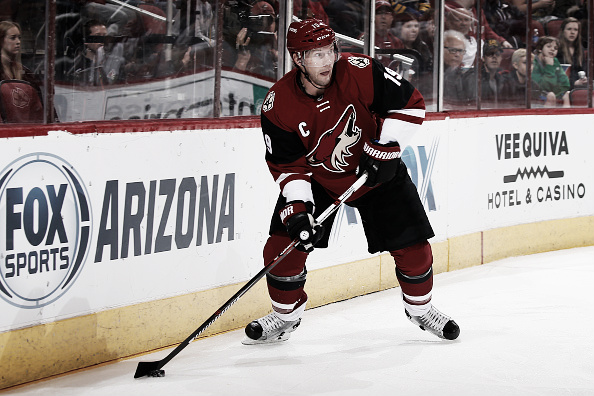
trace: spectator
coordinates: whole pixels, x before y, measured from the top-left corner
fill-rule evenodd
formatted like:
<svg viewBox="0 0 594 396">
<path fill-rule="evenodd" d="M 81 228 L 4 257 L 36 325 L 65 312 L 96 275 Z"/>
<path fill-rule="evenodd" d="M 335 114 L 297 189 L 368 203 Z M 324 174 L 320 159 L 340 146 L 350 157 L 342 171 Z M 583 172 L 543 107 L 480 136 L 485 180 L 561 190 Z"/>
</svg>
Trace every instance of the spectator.
<svg viewBox="0 0 594 396">
<path fill-rule="evenodd" d="M 452 9 L 448 9 L 446 13 L 445 24 L 445 30 L 452 30 L 460 32 L 464 38 L 465 42 L 465 50 L 462 62 L 462 67 L 466 68 L 466 69 L 474 67 L 477 50 L 477 42 L 476 37 L 472 35 L 472 29 L 474 18 L 473 20 L 472 12 L 462 7 Z"/>
<path fill-rule="evenodd" d="M 268 1 L 257 1 L 250 7 L 249 16 L 235 37 L 234 48 L 228 41 L 224 41 L 223 46 L 223 66 L 232 67 L 234 70 L 242 72 L 246 71 L 276 80 L 278 65 L 277 38 L 277 31 L 276 14 L 272 5 Z"/>
<path fill-rule="evenodd" d="M 420 38 L 420 23 L 412 14 L 401 14 L 396 16 L 396 22 L 393 30 L 395 34 L 401 41 L 405 49 L 410 49 L 418 51 L 422 58 L 422 65 L 421 72 L 429 72 L 433 70 L 433 53 L 425 42 Z"/>
<path fill-rule="evenodd" d="M 375 58 L 379 60 L 384 66 L 393 68 L 394 66 L 391 54 L 387 53 L 382 54 L 381 50 L 402 49 L 404 48 L 402 41 L 391 32 L 394 20 L 394 13 L 390 3 L 384 0 L 375 0 L 375 41 L 376 53 Z M 364 40 L 364 35 L 360 35 L 360 39 Z"/>
<path fill-rule="evenodd" d="M 533 19 L 543 22 L 543 18 L 551 16 L 555 6 L 556 0 L 540 0 L 536 1 L 532 0 L 532 15 Z M 511 0 L 513 4 L 521 13 L 526 14 L 527 12 L 527 0 Z"/>
<path fill-rule="evenodd" d="M 207 0 L 200 0 L 196 2 L 196 14 L 194 28 L 195 37 L 199 37 L 210 45 L 214 47 L 214 39 L 216 34 L 215 29 L 215 25 L 213 15 L 214 12 L 213 7 Z"/>
<path fill-rule="evenodd" d="M 15 22 L 7 21 L 0 21 L 0 81 L 7 80 L 20 80 L 28 82 L 39 94 L 41 101 L 41 81 L 39 77 L 22 64 L 21 57 L 22 48 L 21 47 L 21 37 L 22 33 L 20 25 Z M 34 112 L 27 114 L 27 122 L 43 122 L 43 107 L 40 102 L 38 107 L 30 105 L 38 110 L 37 116 L 41 116 L 41 119 L 35 120 L 31 118 Z M 54 108 L 54 121 L 58 123 L 58 117 Z"/>
<path fill-rule="evenodd" d="M 486 106 L 499 107 L 499 103 L 503 100 L 502 94 L 506 78 L 505 75 L 509 73 L 501 69 L 502 54 L 503 50 L 498 42 L 494 39 L 490 39 L 485 42 L 482 53 L 483 65 L 481 76 L 481 103 Z M 471 83 L 470 78 L 467 82 Z"/>
<path fill-rule="evenodd" d="M 105 50 L 105 43 L 107 35 L 107 26 L 98 20 L 89 20 L 85 25 L 85 41 L 83 47 L 77 50 L 71 69 L 67 71 L 66 76 L 81 85 L 103 86 L 125 81 L 125 60 L 123 56 L 123 48 L 122 44 L 112 45 L 109 52 Z"/>
<path fill-rule="evenodd" d="M 555 4 L 551 14 L 556 17 L 560 19 L 564 19 L 568 17 L 577 17 L 576 14 L 585 9 L 585 0 L 555 0 Z"/>
<path fill-rule="evenodd" d="M 391 3 L 396 14 L 402 14 L 404 13 L 412 15 L 418 19 L 431 12 L 432 8 L 430 0 L 391 0 Z"/>
<path fill-rule="evenodd" d="M 216 34 L 215 29 L 215 24 L 214 5 L 208 0 L 197 0 L 194 2 L 184 2 L 178 3 L 177 9 L 174 13 L 171 30 L 174 34 L 179 35 L 177 45 L 181 39 L 184 44 L 190 45 L 194 43 L 189 43 L 189 38 L 199 38 L 212 47 L 214 47 Z M 159 2 L 155 4 L 163 10 L 166 15 L 167 9 L 167 2 L 163 3 Z M 190 6 L 195 3 L 194 10 Z"/>
<path fill-rule="evenodd" d="M 585 74 L 580 78 L 580 72 L 585 72 L 586 58 L 582 44 L 581 31 L 581 24 L 579 20 L 570 16 L 563 21 L 559 35 L 559 50 L 557 56 L 561 64 L 569 64 L 569 74 L 570 88 L 583 87 L 587 85 L 587 78 Z"/>
<path fill-rule="evenodd" d="M 172 49 L 171 60 L 162 59 L 158 59 L 158 63 L 166 63 L 165 67 L 162 66 L 157 68 L 157 72 L 170 70 L 176 75 L 194 72 L 207 68 L 212 68 L 214 64 L 214 52 L 216 44 L 215 20 L 213 7 L 208 0 L 197 0 L 195 6 L 195 14 L 194 23 L 191 23 L 187 26 L 181 23 L 183 16 L 181 8 L 174 17 L 172 31 L 179 32 L 175 43 Z M 160 44 L 153 50 L 163 58 L 162 44 Z M 171 67 L 166 66 L 169 63 Z"/>
<path fill-rule="evenodd" d="M 362 1 L 358 0 L 330 0 L 325 6 L 324 8 L 330 22 L 330 27 L 337 33 L 354 38 L 358 38 L 363 32 L 365 10 Z"/>
<path fill-rule="evenodd" d="M 94 20 L 98 20 L 105 24 L 107 28 L 107 33 L 111 36 L 116 36 L 120 35 L 127 36 L 132 36 L 137 22 L 137 17 L 136 12 L 128 8 L 119 5 L 106 3 L 106 0 L 73 0 L 82 5 L 82 11 L 85 21 Z"/>
<path fill-rule="evenodd" d="M 484 0 L 483 11 L 489 25 L 495 33 L 506 39 L 514 48 L 525 47 L 526 18 L 522 13 L 507 0 Z"/>
<path fill-rule="evenodd" d="M 458 68 L 463 65 L 463 56 L 466 51 L 465 46 L 466 42 L 464 36 L 459 32 L 455 30 L 446 30 L 444 33 L 444 60 L 445 70 L 453 69 Z"/>
<path fill-rule="evenodd" d="M 324 4 L 330 3 L 328 0 L 293 0 L 293 14 L 302 20 L 312 18 L 320 20 L 327 24 L 329 23 L 329 18 L 324 8 Z"/>
<path fill-rule="evenodd" d="M 197 44 L 199 45 L 185 46 L 174 46 L 172 53 L 171 69 L 174 76 L 182 76 L 180 75 L 195 73 L 199 71 L 210 69 L 213 67 L 212 54 L 209 47 L 206 52 L 203 45 Z"/>
<path fill-rule="evenodd" d="M 587 4 L 593 4 L 584 0 L 566 0 L 560 2 L 558 6 L 555 7 L 553 14 L 558 17 L 563 19 L 566 17 L 574 17 L 577 19 L 582 21 L 583 25 L 585 25 L 583 22 L 588 19 L 588 13 Z M 574 5 L 570 5 L 567 3 L 576 4 Z M 584 33 L 583 36 L 587 36 Z"/>
<path fill-rule="evenodd" d="M 404 49 L 414 51 L 412 54 L 406 53 L 403 55 L 411 57 L 415 60 L 412 67 L 413 75 L 410 70 L 408 80 L 412 82 L 426 98 L 431 97 L 433 92 L 433 78 L 432 74 L 433 68 L 433 52 L 425 42 L 420 39 L 420 23 L 412 14 L 397 14 L 393 30 L 395 34 L 403 43 Z"/>
<path fill-rule="evenodd" d="M 470 87 L 466 84 L 465 71 L 462 67 L 463 56 L 466 50 L 465 48 L 466 42 L 465 38 L 459 31 L 451 30 L 446 30 L 443 35 L 444 45 L 444 89 L 443 94 L 444 98 L 444 102 L 454 106 L 458 105 L 467 106 L 472 98 Z"/>
<path fill-rule="evenodd" d="M 522 48 L 514 51 L 511 60 L 513 70 L 509 73 L 505 75 L 506 79 L 504 86 L 503 96 L 511 107 L 523 107 L 526 102 L 527 72 L 528 63 L 533 71 L 534 65 L 534 55 L 531 54 L 530 61 L 527 60 L 527 54 L 526 49 Z M 532 88 L 530 94 L 531 101 L 538 100 L 541 96 L 541 92 L 540 88 L 536 82 L 532 79 Z M 545 107 L 555 107 L 556 98 L 554 94 L 546 95 L 546 92 L 543 96 L 545 99 Z"/>
<path fill-rule="evenodd" d="M 39 87 L 40 81 L 38 77 L 30 70 L 21 63 L 21 29 L 19 24 L 9 21 L 0 21 L 1 62 L 2 66 L 0 70 L 0 80 L 7 80 L 11 79 L 22 80 L 32 83 L 34 86 Z"/>
<path fill-rule="evenodd" d="M 535 51 L 536 57 L 534 61 L 534 68 L 531 77 L 549 96 L 551 92 L 556 96 L 558 102 L 562 102 L 563 107 L 570 107 L 569 91 L 570 87 L 569 79 L 563 70 L 557 57 L 559 42 L 557 38 L 549 36 L 544 36 L 539 39 L 536 45 Z M 550 106 L 550 101 L 547 101 L 545 105 Z"/>
<path fill-rule="evenodd" d="M 433 13 L 428 13 L 420 20 L 421 24 L 420 36 L 421 40 L 425 42 L 428 46 L 432 54 L 434 53 L 434 48 L 435 34 L 436 28 Z"/>
<path fill-rule="evenodd" d="M 473 22 L 471 26 L 472 29 L 470 33 L 472 35 L 476 38 L 478 37 L 477 32 L 478 24 L 477 13 L 475 5 L 475 0 L 446 0 L 445 6 L 447 11 L 449 9 L 463 8 L 470 11 L 472 14 L 472 18 Z M 500 43 L 503 48 L 514 48 L 504 37 L 502 37 L 492 30 L 483 12 L 481 14 L 481 30 L 480 39 L 483 40 L 495 39 Z"/>
</svg>

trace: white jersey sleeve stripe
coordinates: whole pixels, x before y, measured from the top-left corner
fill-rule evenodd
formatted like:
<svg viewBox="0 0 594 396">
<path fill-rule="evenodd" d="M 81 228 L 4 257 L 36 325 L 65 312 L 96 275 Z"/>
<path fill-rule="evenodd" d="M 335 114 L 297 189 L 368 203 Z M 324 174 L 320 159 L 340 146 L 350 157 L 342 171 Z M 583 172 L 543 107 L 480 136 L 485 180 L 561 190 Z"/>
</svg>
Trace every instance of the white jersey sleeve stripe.
<svg viewBox="0 0 594 396">
<path fill-rule="evenodd" d="M 379 142 L 381 144 L 385 144 L 400 140 L 407 135 L 412 134 L 421 129 L 421 125 L 395 119 L 388 118 L 384 120 L 381 132 Z"/>
<path fill-rule="evenodd" d="M 399 110 L 389 110 L 388 113 L 392 113 L 392 114 L 396 113 L 414 117 L 423 118 L 424 120 L 426 113 L 424 109 L 401 109 Z"/>
</svg>

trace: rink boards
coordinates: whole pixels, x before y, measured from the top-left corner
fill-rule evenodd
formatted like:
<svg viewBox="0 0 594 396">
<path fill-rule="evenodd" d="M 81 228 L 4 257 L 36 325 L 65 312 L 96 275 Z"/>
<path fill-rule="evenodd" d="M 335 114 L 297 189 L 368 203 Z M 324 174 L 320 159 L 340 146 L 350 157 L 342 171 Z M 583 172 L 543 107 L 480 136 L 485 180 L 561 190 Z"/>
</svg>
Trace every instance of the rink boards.
<svg viewBox="0 0 594 396">
<path fill-rule="evenodd" d="M 0 259 L 0 354 L 5 370 L 0 383 L 1 388 L 176 344 L 186 337 L 262 267 L 262 250 L 278 190 L 264 163 L 264 146 L 261 131 L 251 123 L 246 128 L 198 129 L 178 128 L 92 133 L 84 133 L 74 124 L 41 136 L 3 138 L 0 147 Z M 430 241 L 434 251 L 436 272 L 451 271 L 511 256 L 594 244 L 593 158 L 589 151 L 594 142 L 594 114 L 542 114 L 530 115 L 459 118 L 441 117 L 426 121 L 421 135 L 401 137 L 402 154 L 437 235 Z M 396 286 L 392 257 L 368 254 L 359 215 L 350 208 L 342 208 L 331 234 L 329 249 L 314 251 L 308 262 L 309 308 Z M 205 335 L 238 328 L 270 309 L 263 280 L 217 321 Z"/>
</svg>

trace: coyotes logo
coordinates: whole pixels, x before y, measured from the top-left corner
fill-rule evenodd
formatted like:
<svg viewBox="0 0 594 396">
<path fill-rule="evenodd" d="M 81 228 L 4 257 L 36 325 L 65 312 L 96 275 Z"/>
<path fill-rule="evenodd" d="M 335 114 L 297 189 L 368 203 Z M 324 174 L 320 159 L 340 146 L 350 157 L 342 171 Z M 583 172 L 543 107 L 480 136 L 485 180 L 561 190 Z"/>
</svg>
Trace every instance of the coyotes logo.
<svg viewBox="0 0 594 396">
<path fill-rule="evenodd" d="M 313 166 L 322 166 L 327 170 L 333 172 L 345 172 L 344 167 L 348 165 L 346 158 L 353 155 L 349 149 L 359 141 L 361 134 L 361 129 L 355 125 L 356 117 L 356 113 L 353 105 L 349 105 L 345 110 L 336 125 L 321 135 L 316 146 L 307 156 L 308 163 Z"/>
<path fill-rule="evenodd" d="M 11 92 L 13 105 L 18 108 L 24 108 L 28 106 L 31 100 L 30 96 L 22 89 L 18 87 L 14 87 Z"/>
<path fill-rule="evenodd" d="M 266 97 L 264 102 L 262 105 L 262 110 L 263 112 L 267 112 L 273 108 L 275 96 L 275 91 L 270 91 Z"/>
</svg>

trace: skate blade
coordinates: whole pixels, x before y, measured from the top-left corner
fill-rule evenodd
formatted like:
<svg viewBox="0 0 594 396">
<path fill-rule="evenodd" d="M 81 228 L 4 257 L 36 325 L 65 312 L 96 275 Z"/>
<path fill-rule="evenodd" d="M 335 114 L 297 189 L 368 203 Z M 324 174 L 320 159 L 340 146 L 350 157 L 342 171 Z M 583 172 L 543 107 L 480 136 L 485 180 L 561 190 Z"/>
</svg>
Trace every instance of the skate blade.
<svg viewBox="0 0 594 396">
<path fill-rule="evenodd" d="M 419 327 L 420 329 L 436 336 L 439 338 L 444 339 L 448 339 L 443 333 L 436 330 L 419 324 L 415 321 L 409 318 L 411 322 Z M 458 336 L 455 337 L 451 339 L 454 339 Z"/>
<path fill-rule="evenodd" d="M 286 332 L 285 332 L 280 335 L 279 336 L 268 339 L 262 340 L 255 340 L 245 336 L 241 343 L 244 345 L 249 345 L 268 344 L 272 344 L 282 342 L 288 340 L 290 337 L 290 333 Z"/>
</svg>

